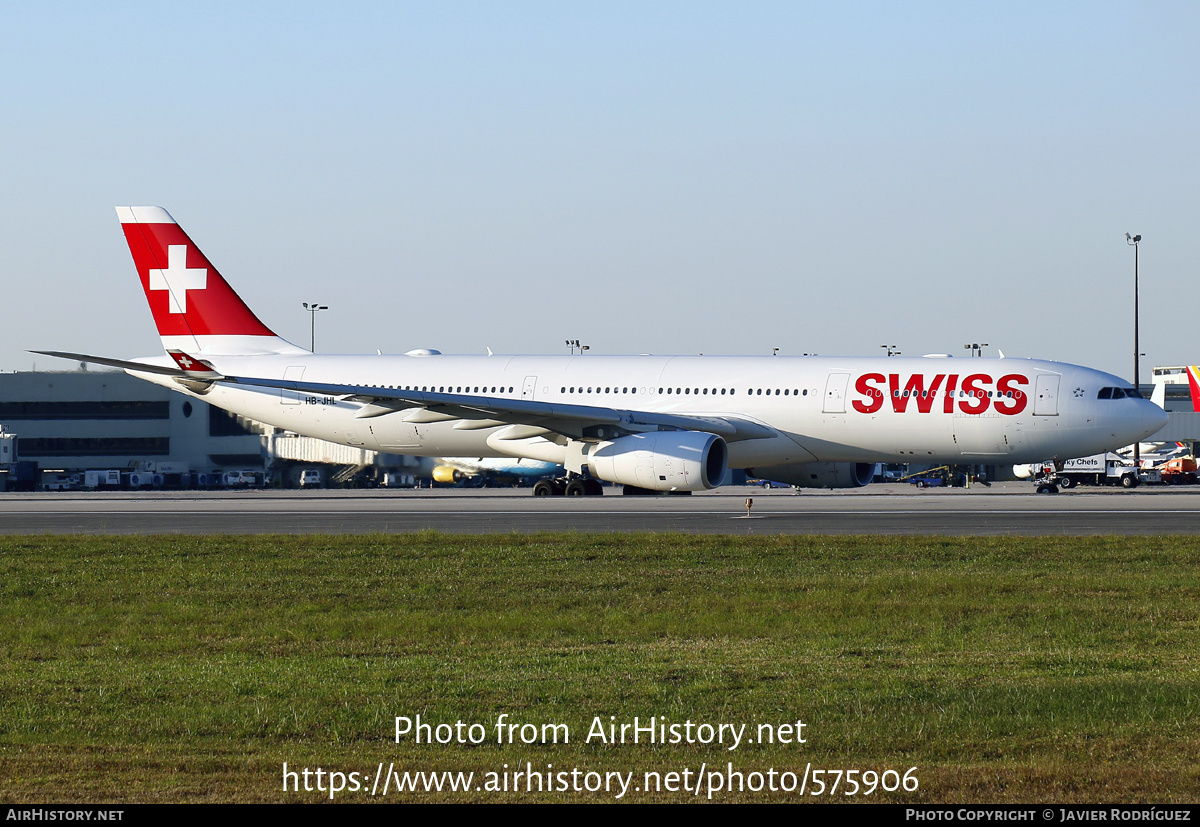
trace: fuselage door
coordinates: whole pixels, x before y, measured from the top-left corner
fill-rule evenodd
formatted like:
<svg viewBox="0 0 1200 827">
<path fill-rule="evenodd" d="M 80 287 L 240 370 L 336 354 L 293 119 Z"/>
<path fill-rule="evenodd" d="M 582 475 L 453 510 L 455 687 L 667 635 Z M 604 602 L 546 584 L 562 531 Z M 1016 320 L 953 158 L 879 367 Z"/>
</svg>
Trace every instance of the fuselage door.
<svg viewBox="0 0 1200 827">
<path fill-rule="evenodd" d="M 827 413 L 846 413 L 846 395 L 850 373 L 846 372 L 835 372 L 828 375 L 825 393 L 823 411 Z"/>
<path fill-rule="evenodd" d="M 524 400 L 533 400 L 535 397 L 536 382 L 537 378 L 536 376 L 526 376 L 524 379 L 521 398 Z"/>
<path fill-rule="evenodd" d="M 301 394 L 297 391 L 285 389 L 281 389 L 281 404 L 288 405 L 296 405 L 301 403 Z M 298 381 L 302 380 L 305 366 L 290 366 L 285 369 L 283 379 L 286 380 Z"/>
<path fill-rule="evenodd" d="M 1058 415 L 1057 401 L 1061 376 L 1057 374 L 1043 373 L 1038 375 L 1036 381 L 1034 406 L 1033 415 L 1038 416 L 1053 416 Z"/>
</svg>

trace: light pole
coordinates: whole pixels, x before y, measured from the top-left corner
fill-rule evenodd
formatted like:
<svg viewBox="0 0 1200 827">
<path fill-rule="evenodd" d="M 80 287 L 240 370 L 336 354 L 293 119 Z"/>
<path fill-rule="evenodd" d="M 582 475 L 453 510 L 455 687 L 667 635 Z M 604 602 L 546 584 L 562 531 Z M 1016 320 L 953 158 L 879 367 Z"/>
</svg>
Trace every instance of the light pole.
<svg viewBox="0 0 1200 827">
<path fill-rule="evenodd" d="M 1134 305 L 1134 371 L 1133 380 L 1135 389 L 1140 395 L 1140 360 L 1139 337 L 1139 246 L 1143 236 L 1126 234 L 1127 245 L 1135 247 L 1135 282 Z M 1140 471 L 1140 442 L 1135 442 L 1134 449 L 1135 468 Z"/>
<path fill-rule="evenodd" d="M 315 316 L 316 312 L 330 309 L 326 306 L 315 303 L 310 304 L 304 301 L 302 304 L 305 310 L 310 312 L 310 351 L 315 352 Z"/>
</svg>

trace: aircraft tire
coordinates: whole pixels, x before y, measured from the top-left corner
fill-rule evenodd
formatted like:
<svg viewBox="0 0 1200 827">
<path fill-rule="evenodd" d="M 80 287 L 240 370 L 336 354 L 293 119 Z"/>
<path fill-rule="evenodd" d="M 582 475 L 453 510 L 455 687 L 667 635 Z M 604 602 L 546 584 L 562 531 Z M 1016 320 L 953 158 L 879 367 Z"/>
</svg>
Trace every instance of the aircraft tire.
<svg viewBox="0 0 1200 827">
<path fill-rule="evenodd" d="M 1036 490 L 1038 494 L 1057 494 L 1058 490 L 1057 486 L 1052 484 L 1040 484 Z"/>
<path fill-rule="evenodd" d="M 545 480 L 541 480 L 534 485 L 533 490 L 533 497 L 540 497 L 555 496 L 555 486 L 549 481 Z"/>
<path fill-rule="evenodd" d="M 590 496 L 602 496 L 604 492 L 603 487 L 600 481 L 595 479 L 589 479 L 585 481 L 586 494 Z"/>
<path fill-rule="evenodd" d="M 586 480 L 574 480 L 567 484 L 565 491 L 565 495 L 569 497 L 578 497 L 587 496 L 589 492 Z"/>
</svg>

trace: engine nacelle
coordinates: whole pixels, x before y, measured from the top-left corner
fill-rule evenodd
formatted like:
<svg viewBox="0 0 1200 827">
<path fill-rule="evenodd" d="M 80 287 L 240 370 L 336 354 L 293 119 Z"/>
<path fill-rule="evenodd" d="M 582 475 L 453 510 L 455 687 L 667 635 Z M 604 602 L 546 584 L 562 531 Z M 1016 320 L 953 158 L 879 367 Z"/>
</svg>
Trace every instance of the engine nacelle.
<svg viewBox="0 0 1200 827">
<path fill-rule="evenodd" d="M 1016 465 L 1013 466 L 1013 475 L 1019 479 L 1030 479 L 1038 476 L 1046 472 L 1046 466 L 1051 464 L 1044 462 Z"/>
<path fill-rule="evenodd" d="M 445 484 L 451 484 L 460 482 L 466 476 L 460 471 L 450 466 L 444 465 L 440 465 L 433 468 L 431 476 L 434 481 Z"/>
<path fill-rule="evenodd" d="M 728 466 L 728 447 L 721 437 L 708 433 L 692 431 L 657 431 L 630 435 L 595 445 L 588 452 L 588 466 L 593 476 L 606 481 L 658 491 L 697 491 L 715 488 L 721 483 Z"/>
<path fill-rule="evenodd" d="M 813 462 L 746 469 L 749 475 L 796 486 L 800 488 L 855 488 L 864 486 L 871 482 L 875 473 L 876 465 L 872 463 L 827 463 Z"/>
</svg>

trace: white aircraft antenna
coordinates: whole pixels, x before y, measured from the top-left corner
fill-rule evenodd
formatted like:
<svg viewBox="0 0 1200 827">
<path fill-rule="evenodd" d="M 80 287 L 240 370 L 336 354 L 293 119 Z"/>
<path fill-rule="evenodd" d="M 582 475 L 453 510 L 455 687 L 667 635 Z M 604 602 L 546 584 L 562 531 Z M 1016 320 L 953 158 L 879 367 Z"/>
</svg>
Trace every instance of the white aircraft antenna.
<svg viewBox="0 0 1200 827">
<path fill-rule="evenodd" d="M 490 347 L 486 347 L 488 357 L 489 356 L 494 356 L 493 352 Z"/>
</svg>

